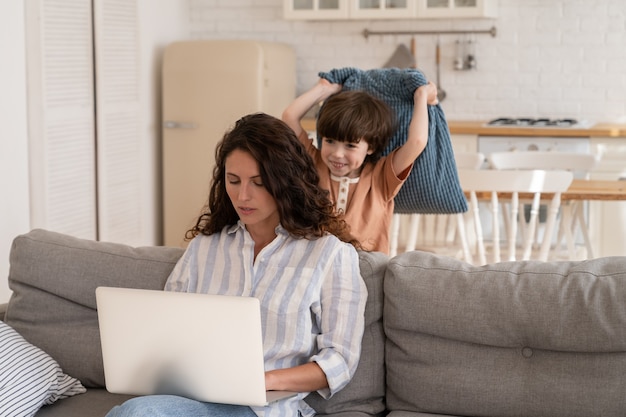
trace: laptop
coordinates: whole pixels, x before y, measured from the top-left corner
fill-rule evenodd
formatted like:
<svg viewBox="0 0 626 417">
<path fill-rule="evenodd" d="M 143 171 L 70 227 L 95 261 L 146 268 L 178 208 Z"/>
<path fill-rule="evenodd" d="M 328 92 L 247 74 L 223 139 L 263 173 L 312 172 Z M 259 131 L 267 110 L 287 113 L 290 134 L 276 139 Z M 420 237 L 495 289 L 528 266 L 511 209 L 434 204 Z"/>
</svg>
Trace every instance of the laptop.
<svg viewBox="0 0 626 417">
<path fill-rule="evenodd" d="M 180 395 L 200 401 L 251 406 L 262 406 L 298 394 L 291 391 L 265 391 L 264 366 L 260 308 L 259 300 L 252 297 L 213 295 L 152 290 L 109 287 L 97 287 L 96 296 L 106 388 L 111 393 L 136 395 L 167 394 Z"/>
</svg>

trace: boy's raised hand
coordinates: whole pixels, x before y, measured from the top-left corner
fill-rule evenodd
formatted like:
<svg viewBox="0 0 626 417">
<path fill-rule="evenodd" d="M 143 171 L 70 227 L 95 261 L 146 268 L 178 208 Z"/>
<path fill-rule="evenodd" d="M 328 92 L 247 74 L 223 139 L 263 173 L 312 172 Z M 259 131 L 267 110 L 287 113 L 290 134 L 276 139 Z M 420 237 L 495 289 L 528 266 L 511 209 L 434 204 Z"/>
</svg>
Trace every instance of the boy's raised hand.
<svg viewBox="0 0 626 417">
<path fill-rule="evenodd" d="M 426 100 L 428 105 L 434 105 L 438 104 L 437 93 L 437 88 L 434 83 L 429 81 L 428 83 L 423 85 L 416 89 L 414 96 L 415 103 L 419 100 L 419 96 L 426 95 Z"/>
<path fill-rule="evenodd" d="M 302 143 L 307 143 L 309 139 L 307 131 L 303 128 L 301 122 L 306 113 L 317 104 L 334 94 L 341 91 L 343 85 L 332 83 L 325 79 L 320 77 L 314 86 L 299 96 L 289 104 L 282 114 L 282 119 L 288 126 L 292 128 Z"/>
<path fill-rule="evenodd" d="M 320 78 L 317 83 L 319 88 L 323 91 L 322 97 L 325 99 L 336 93 L 340 92 L 342 89 L 342 85 L 333 83 L 324 78 Z"/>
</svg>

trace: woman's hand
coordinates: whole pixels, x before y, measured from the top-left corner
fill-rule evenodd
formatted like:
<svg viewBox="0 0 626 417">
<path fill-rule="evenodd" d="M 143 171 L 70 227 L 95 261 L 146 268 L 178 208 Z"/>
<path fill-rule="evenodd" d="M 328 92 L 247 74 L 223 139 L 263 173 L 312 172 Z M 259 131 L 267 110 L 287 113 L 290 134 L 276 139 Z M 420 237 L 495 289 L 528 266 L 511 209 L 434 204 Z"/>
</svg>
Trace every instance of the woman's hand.
<svg viewBox="0 0 626 417">
<path fill-rule="evenodd" d="M 324 373 L 317 363 L 310 362 L 305 364 L 290 368 L 280 369 L 265 372 L 265 380 L 266 390 L 283 390 L 299 392 L 311 392 L 328 387 L 328 382 Z"/>
</svg>

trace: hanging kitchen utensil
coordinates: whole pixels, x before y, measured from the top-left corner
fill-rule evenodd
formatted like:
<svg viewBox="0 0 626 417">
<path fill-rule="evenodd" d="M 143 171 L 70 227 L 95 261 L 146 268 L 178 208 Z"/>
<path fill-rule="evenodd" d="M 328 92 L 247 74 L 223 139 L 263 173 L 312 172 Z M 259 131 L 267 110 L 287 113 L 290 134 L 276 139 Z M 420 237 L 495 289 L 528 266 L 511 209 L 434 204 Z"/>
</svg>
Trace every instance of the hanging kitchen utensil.
<svg viewBox="0 0 626 417">
<path fill-rule="evenodd" d="M 442 88 L 440 78 L 440 46 L 439 39 L 437 39 L 436 48 L 436 73 L 437 93 L 437 97 L 439 102 L 442 102 L 446 97 L 446 93 L 444 89 Z"/>
<path fill-rule="evenodd" d="M 400 44 L 389 59 L 383 66 L 383 68 L 413 68 L 415 65 L 415 59 L 413 55 L 409 49 L 405 44 Z"/>
<path fill-rule="evenodd" d="M 455 53 L 454 66 L 455 70 L 461 70 L 465 69 L 464 66 L 464 60 L 465 56 L 464 51 L 464 43 L 465 41 L 461 39 L 457 39 L 455 42 Z"/>
<path fill-rule="evenodd" d="M 466 62 L 465 67 L 468 69 L 476 69 L 477 64 L 476 60 L 475 49 L 475 41 L 472 36 L 467 42 L 467 49 Z"/>
<path fill-rule="evenodd" d="M 412 37 L 410 41 L 410 52 L 414 59 L 414 63 L 412 67 L 410 67 L 415 69 L 417 68 L 417 64 L 416 45 L 416 41 L 415 37 Z"/>
</svg>

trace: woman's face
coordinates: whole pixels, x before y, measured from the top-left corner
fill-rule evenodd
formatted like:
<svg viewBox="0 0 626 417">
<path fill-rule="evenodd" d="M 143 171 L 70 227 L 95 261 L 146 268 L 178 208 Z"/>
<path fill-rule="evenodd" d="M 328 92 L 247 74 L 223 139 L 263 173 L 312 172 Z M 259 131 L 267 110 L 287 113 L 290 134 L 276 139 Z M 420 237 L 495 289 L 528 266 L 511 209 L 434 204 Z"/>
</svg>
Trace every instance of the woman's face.
<svg viewBox="0 0 626 417">
<path fill-rule="evenodd" d="M 276 202 L 264 186 L 261 177 L 258 163 L 249 153 L 242 150 L 236 149 L 225 158 L 225 181 L 226 191 L 240 219 L 248 228 L 268 228 L 273 232 L 280 220 Z"/>
</svg>

